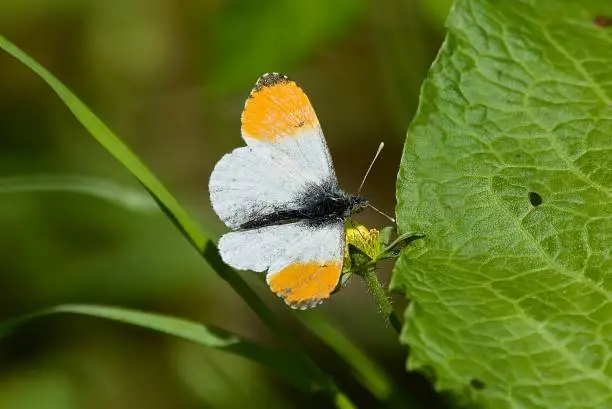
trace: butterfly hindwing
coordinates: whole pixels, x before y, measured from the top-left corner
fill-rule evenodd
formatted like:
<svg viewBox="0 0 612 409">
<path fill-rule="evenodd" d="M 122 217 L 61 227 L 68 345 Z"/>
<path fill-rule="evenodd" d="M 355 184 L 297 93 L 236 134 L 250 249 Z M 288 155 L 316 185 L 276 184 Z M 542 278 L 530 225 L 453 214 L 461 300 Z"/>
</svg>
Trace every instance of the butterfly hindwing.
<svg viewBox="0 0 612 409">
<path fill-rule="evenodd" d="M 312 225 L 305 221 L 299 222 L 269 226 L 256 229 L 226 233 L 219 242 L 219 250 L 224 261 L 235 268 L 257 271 L 267 271 L 267 282 L 273 292 L 280 296 L 293 308 L 311 308 L 329 297 L 338 284 L 342 269 L 345 235 L 343 221 L 337 221 L 319 225 Z"/>
</svg>

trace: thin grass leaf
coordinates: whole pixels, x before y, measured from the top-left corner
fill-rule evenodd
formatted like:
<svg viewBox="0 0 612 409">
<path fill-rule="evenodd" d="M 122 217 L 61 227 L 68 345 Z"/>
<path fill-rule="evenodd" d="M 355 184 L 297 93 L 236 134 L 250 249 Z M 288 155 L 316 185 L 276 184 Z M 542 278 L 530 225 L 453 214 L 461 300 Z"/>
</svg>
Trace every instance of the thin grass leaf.
<svg viewBox="0 0 612 409">
<path fill-rule="evenodd" d="M 172 211 L 173 217 L 187 236 L 189 240 L 200 252 L 211 242 L 204 234 L 200 228 L 191 218 L 178 202 L 135 154 L 92 112 L 65 86 L 43 67 L 4 37 L 0 35 L 0 47 L 36 73 L 52 88 L 79 121 L 100 144 L 123 165 L 161 202 Z"/>
<path fill-rule="evenodd" d="M 381 367 L 359 348 L 348 339 L 337 327 L 322 319 L 317 312 L 312 311 L 296 316 L 314 334 L 338 354 L 350 367 L 355 377 L 371 394 L 382 402 L 386 402 L 388 408 L 404 408 L 408 407 L 416 409 L 422 407 L 419 401 L 402 391 L 385 372 Z"/>
<path fill-rule="evenodd" d="M 28 175 L 5 177 L 0 178 L 0 194 L 9 194 L 29 192 L 68 192 L 81 194 L 101 199 L 130 211 L 138 213 L 159 213 L 159 207 L 149 194 L 144 191 L 125 186 L 111 180 L 87 175 L 65 174 L 35 174 Z"/>
<path fill-rule="evenodd" d="M 365 387 L 377 398 L 383 401 L 387 400 L 391 394 L 393 389 L 392 382 L 380 367 L 358 348 L 346 338 L 344 334 L 326 321 L 322 320 L 318 314 L 314 312 L 309 312 L 297 315 L 296 316 L 303 323 L 319 338 L 329 346 L 342 358 L 351 366 L 356 378 Z"/>
<path fill-rule="evenodd" d="M 291 356 L 283 351 L 266 347 L 240 337 L 225 330 L 184 319 L 165 315 L 145 312 L 118 307 L 83 304 L 63 304 L 20 316 L 0 323 L 0 340 L 12 333 L 20 327 L 38 319 L 57 314 L 75 314 L 101 318 L 144 328 L 193 342 L 200 345 L 220 350 L 243 357 L 258 363 L 276 372 L 282 378 L 305 392 L 313 392 L 317 388 L 308 375 L 302 372 L 302 366 Z"/>
</svg>

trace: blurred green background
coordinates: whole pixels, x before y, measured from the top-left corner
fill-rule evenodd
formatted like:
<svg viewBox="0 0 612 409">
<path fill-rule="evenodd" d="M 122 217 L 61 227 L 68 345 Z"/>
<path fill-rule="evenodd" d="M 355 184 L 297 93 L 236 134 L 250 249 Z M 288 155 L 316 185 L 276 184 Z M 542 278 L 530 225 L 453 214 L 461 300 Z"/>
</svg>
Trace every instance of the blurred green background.
<svg viewBox="0 0 612 409">
<path fill-rule="evenodd" d="M 443 39 L 443 25 L 451 0 L 333 0 L 283 1 L 261 0 L 0 0 L 0 33 L 21 47 L 69 87 L 147 163 L 177 198 L 217 237 L 225 230 L 209 206 L 207 183 L 213 165 L 223 154 L 240 145 L 240 115 L 245 99 L 258 76 L 267 71 L 284 72 L 301 84 L 310 97 L 324 129 L 342 187 L 354 192 L 380 140 L 387 144 L 363 191 L 377 207 L 392 213 L 394 208 L 395 179 L 407 126 L 416 109 L 419 87 Z M 131 212 L 90 196 L 60 192 L 8 193 L 0 188 L 0 319 L 56 304 L 70 302 L 112 304 L 172 314 L 215 325 L 270 344 L 275 341 L 237 295 L 213 273 L 160 212 Z M 0 408 L 94 409 L 243 407 L 256 408 L 310 407 L 326 403 L 298 393 L 268 371 L 245 360 L 145 330 L 92 318 L 58 316 L 34 322 L 0 343 Z M 138 190 L 140 186 L 95 142 L 45 84 L 27 68 L 4 53 L 0 55 L 0 179 L 34 175 L 80 174 L 110 179 Z M 415 407 L 443 407 L 422 376 L 405 374 L 405 349 L 398 344 L 396 335 L 377 315 L 376 306 L 360 281 L 356 279 L 318 310 L 375 359 L 415 398 Z M 346 375 L 340 360 L 300 330 L 296 329 L 325 371 L 335 375 L 361 407 L 371 407 L 375 401 Z M 286 308 L 253 273 L 242 274 L 269 305 L 286 315 Z M 373 212 L 364 212 L 357 220 L 375 228 L 389 223 Z M 396 298 L 397 311 L 403 310 L 402 299 Z M 380 273 L 388 280 L 388 265 Z"/>
</svg>

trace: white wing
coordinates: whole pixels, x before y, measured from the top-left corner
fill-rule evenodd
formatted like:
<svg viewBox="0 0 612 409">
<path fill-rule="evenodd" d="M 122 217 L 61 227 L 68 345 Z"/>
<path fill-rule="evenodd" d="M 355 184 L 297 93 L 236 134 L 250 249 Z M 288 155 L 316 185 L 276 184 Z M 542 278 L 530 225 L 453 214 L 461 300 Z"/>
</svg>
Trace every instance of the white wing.
<svg viewBox="0 0 612 409">
<path fill-rule="evenodd" d="M 238 269 L 247 269 L 255 271 L 268 271 L 267 281 L 273 292 L 280 296 L 293 308 L 311 308 L 329 297 L 338 284 L 341 275 L 344 250 L 345 234 L 343 221 L 317 226 L 310 225 L 306 222 L 300 222 L 270 226 L 250 230 L 226 233 L 219 241 L 219 248 L 222 259 L 231 266 Z"/>
<path fill-rule="evenodd" d="M 216 165 L 210 177 L 209 186 L 210 197 L 213 208 L 225 224 L 235 230 L 248 221 L 280 211 L 299 208 L 299 198 L 314 182 L 303 174 L 293 161 L 281 152 L 271 151 L 264 147 L 241 147 L 224 156 Z"/>
</svg>

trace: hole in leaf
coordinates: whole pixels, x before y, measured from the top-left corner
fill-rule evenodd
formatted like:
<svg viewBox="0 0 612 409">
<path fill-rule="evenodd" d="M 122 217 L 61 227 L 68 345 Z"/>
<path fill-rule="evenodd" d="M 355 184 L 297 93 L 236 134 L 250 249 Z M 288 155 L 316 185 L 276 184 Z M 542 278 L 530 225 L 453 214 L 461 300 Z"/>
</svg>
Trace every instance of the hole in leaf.
<svg viewBox="0 0 612 409">
<path fill-rule="evenodd" d="M 470 385 L 475 389 L 480 390 L 484 389 L 486 386 L 486 385 L 482 380 L 474 378 L 470 381 Z"/>
<path fill-rule="evenodd" d="M 542 204 L 543 201 L 541 196 L 536 192 L 529 192 L 528 196 L 529 198 L 530 203 L 535 207 L 536 207 Z"/>
<path fill-rule="evenodd" d="M 610 17 L 600 16 L 596 16 L 593 21 L 597 26 L 604 27 L 612 26 L 612 18 Z"/>
</svg>

